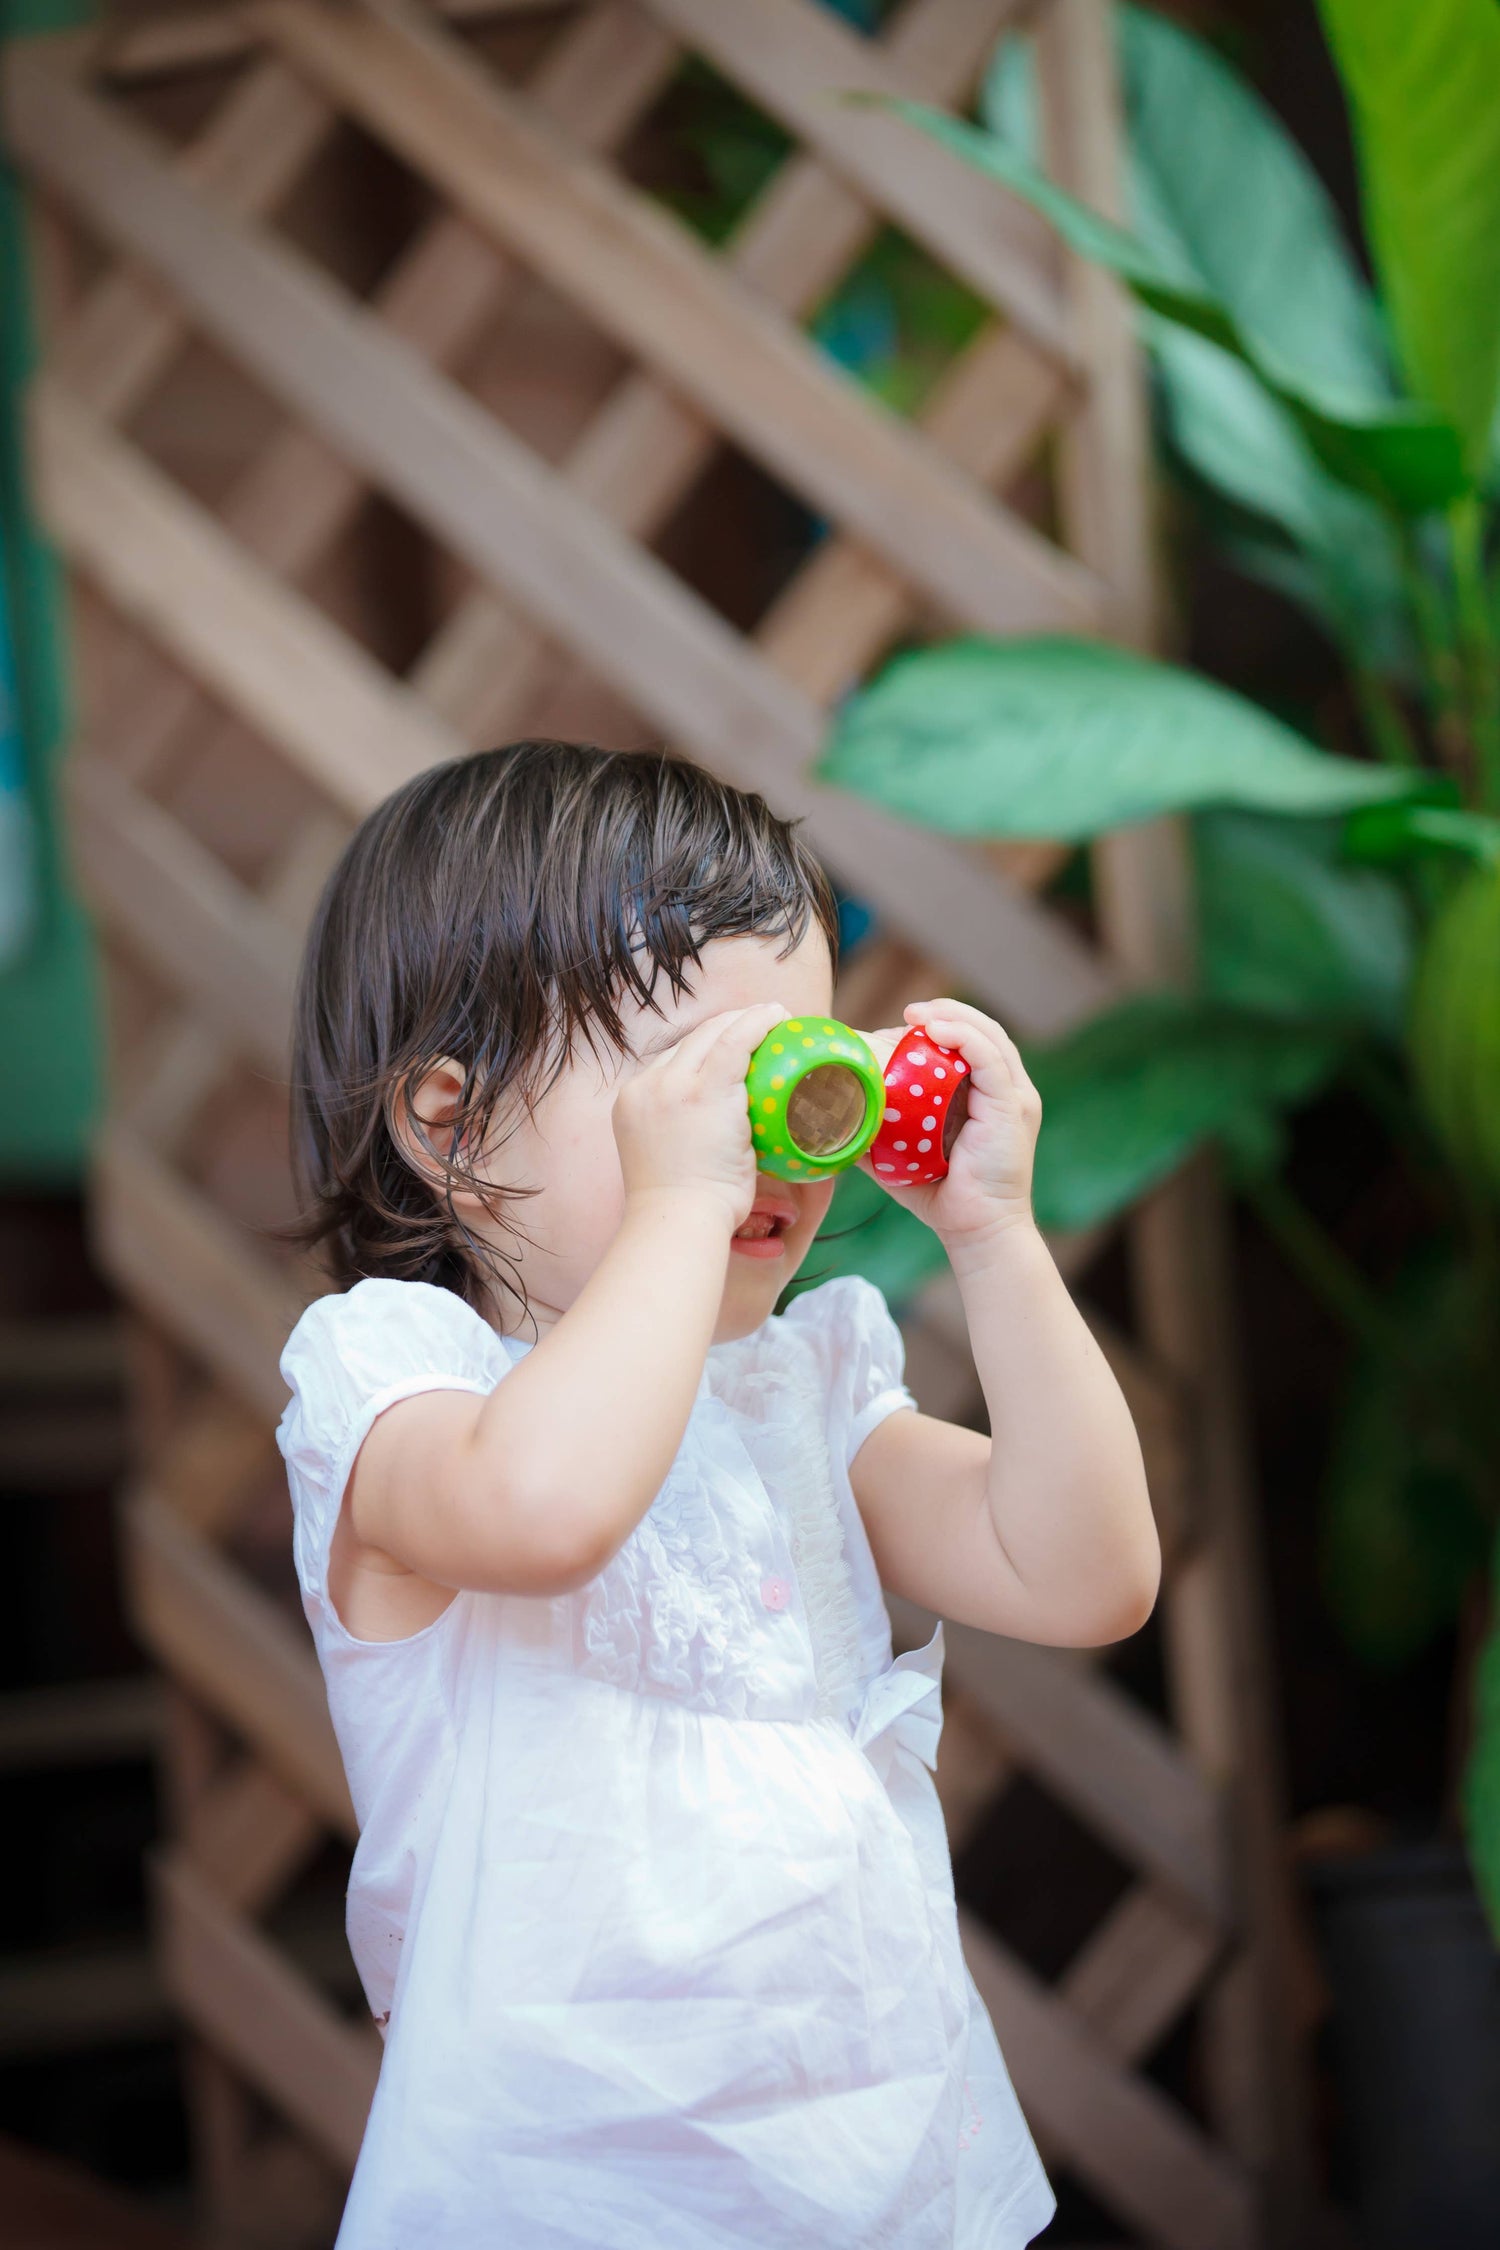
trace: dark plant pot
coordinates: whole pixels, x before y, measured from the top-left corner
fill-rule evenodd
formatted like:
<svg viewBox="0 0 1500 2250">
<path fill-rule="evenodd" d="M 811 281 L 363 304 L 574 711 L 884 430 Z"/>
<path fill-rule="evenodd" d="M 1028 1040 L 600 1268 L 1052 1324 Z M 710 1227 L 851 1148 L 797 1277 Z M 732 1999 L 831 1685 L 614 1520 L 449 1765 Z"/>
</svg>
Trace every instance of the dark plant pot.
<svg viewBox="0 0 1500 2250">
<path fill-rule="evenodd" d="M 1331 2036 L 1344 2164 L 1358 2205 L 1362 2250 L 1496 2250 L 1500 2243 L 1500 1961 L 1460 1850 L 1432 1843 L 1321 1863 L 1311 1875 L 1333 2004 Z"/>
</svg>

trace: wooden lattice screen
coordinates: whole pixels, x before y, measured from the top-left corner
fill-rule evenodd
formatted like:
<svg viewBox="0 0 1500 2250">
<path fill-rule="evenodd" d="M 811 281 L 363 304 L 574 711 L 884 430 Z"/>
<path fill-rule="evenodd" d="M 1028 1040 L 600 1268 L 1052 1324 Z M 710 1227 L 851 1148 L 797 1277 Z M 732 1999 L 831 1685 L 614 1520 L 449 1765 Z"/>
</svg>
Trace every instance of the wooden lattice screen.
<svg viewBox="0 0 1500 2250">
<path fill-rule="evenodd" d="M 1060 1033 L 1132 983 L 1189 973 L 1182 840 L 1168 827 L 1121 837 L 1094 855 L 1099 949 L 1038 899 L 1057 854 L 960 848 L 806 781 L 829 707 L 901 637 L 964 628 L 1152 637 L 1142 400 L 1127 324 L 1110 284 L 1066 260 L 1033 216 L 882 109 L 838 98 L 862 88 L 963 105 L 1016 0 L 911 0 L 868 40 L 810 0 L 447 0 L 279 0 L 279 5 L 187 11 L 12 51 L 6 137 L 33 187 L 47 348 L 31 421 L 37 497 L 73 574 L 83 716 L 69 771 L 73 849 L 108 948 L 114 1096 L 92 1183 L 100 1253 L 137 1313 L 144 1472 L 123 1516 L 135 1617 L 173 1687 L 172 1840 L 157 1869 L 161 1960 L 192 2039 L 191 2088 L 203 2175 L 221 2239 L 326 2240 L 378 2066 L 376 2037 L 284 1902 L 354 1824 L 313 1658 L 284 1588 L 285 1494 L 269 1431 L 283 1404 L 277 1353 L 315 1278 L 268 1248 L 263 1223 L 287 1216 L 281 1088 L 293 966 L 310 901 L 348 826 L 405 776 L 464 747 L 550 726 L 635 745 L 663 737 L 806 819 L 833 872 L 879 916 L 835 1002 L 855 1022 L 895 1021 L 904 998 L 958 980 L 1025 1036 Z M 1052 1979 L 966 1914 L 969 1955 L 1053 2171 L 1074 2174 L 1131 2238 L 1177 2250 L 1287 2245 L 1300 2185 L 1271 1734 L 1217 1204 L 1200 1168 L 1131 1217 L 1132 1333 L 1098 1322 L 1139 1417 L 1170 1563 L 1159 1623 L 1165 1719 L 1093 1661 L 952 1628 L 941 1789 L 957 1849 L 1024 1774 L 1120 1871 L 1098 1923 Z M 902 421 L 823 356 L 802 324 L 889 224 L 982 298 L 991 316 Z M 629 153 L 691 54 L 739 89 L 791 144 L 767 187 L 716 253 L 634 183 Z M 732 455 L 826 525 L 745 631 L 674 566 L 671 526 L 705 477 Z M 1104 0 L 1051 0 L 1028 10 L 1053 170 L 1108 208 L 1116 135 Z M 906 1311 L 910 1373 L 929 1411 L 964 1414 L 978 1399 L 953 1290 L 935 1285 Z M 379 171 L 394 247 L 373 276 L 308 208 L 355 158 Z M 360 590 L 375 571 L 401 573 L 417 634 L 375 630 Z M 1079 1281 L 1102 1244 L 1060 1245 Z M 1152 2071 L 1190 2026 L 1189 2063 Z"/>
</svg>

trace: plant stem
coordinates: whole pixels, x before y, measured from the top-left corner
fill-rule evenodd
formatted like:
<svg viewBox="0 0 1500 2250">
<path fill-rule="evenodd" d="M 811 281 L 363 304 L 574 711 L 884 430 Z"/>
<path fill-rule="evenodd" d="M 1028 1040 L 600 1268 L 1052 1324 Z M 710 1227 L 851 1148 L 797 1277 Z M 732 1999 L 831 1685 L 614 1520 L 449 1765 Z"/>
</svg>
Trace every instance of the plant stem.
<svg viewBox="0 0 1500 2250">
<path fill-rule="evenodd" d="M 1477 497 L 1470 495 L 1450 506 L 1448 517 L 1470 722 L 1478 757 L 1481 800 L 1489 808 L 1500 806 L 1500 657 L 1484 574 L 1484 514 Z"/>
<path fill-rule="evenodd" d="M 1346 652 L 1352 683 L 1361 712 L 1378 753 L 1385 763 L 1405 768 L 1417 768 L 1421 762 L 1417 743 L 1398 702 L 1384 679 L 1360 660 L 1353 648 L 1349 647 Z"/>
<path fill-rule="evenodd" d="M 1425 661 L 1424 686 L 1435 729 L 1444 748 L 1450 746 L 1454 721 L 1461 716 L 1461 685 L 1455 639 L 1446 605 L 1430 578 L 1416 544 L 1414 528 L 1409 519 L 1393 517 L 1401 575 L 1414 616 Z"/>
</svg>

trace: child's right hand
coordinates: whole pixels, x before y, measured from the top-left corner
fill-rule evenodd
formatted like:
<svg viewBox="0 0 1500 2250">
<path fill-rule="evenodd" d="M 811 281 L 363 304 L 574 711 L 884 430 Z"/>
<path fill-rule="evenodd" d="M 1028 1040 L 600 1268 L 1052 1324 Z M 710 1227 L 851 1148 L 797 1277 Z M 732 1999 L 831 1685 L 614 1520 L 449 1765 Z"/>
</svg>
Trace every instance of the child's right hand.
<svg viewBox="0 0 1500 2250">
<path fill-rule="evenodd" d="M 780 1003 L 764 1002 L 710 1015 L 668 1050 L 643 1062 L 623 1084 L 613 1104 L 612 1121 L 628 1201 L 663 1192 L 707 1192 L 722 1199 L 730 1232 L 748 1219 L 756 1193 L 757 1169 L 751 1138 L 746 1079 L 751 1056 L 776 1023 L 787 1019 L 790 1011 Z"/>
</svg>

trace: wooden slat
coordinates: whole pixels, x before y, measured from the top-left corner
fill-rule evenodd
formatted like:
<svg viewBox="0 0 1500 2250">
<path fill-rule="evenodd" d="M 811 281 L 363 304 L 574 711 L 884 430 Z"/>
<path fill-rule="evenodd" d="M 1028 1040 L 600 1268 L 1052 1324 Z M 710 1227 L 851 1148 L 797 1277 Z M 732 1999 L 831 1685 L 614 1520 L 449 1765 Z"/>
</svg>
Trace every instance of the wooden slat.
<svg viewBox="0 0 1500 2250">
<path fill-rule="evenodd" d="M 107 77 L 126 83 L 230 64 L 255 49 L 260 42 L 255 7 L 233 0 L 227 4 L 181 8 L 168 15 L 121 24 L 87 50 L 96 67 Z M 555 13 L 562 0 L 429 0 L 436 12 L 455 25 L 483 25 L 487 20 Z"/>
<path fill-rule="evenodd" d="M 1090 2189 L 1139 2228 L 1147 2241 L 1163 2250 L 1251 2250 L 1255 2239 L 1251 2184 L 1232 2158 L 1215 2147 L 1192 2121 L 1152 2086 L 1123 2068 L 1065 2006 L 971 1916 L 960 1911 L 965 1952 L 978 1989 L 990 2009 L 1024 2110 Z"/>
<path fill-rule="evenodd" d="M 135 1627 L 157 1661 L 255 1749 L 268 1766 L 335 1831 L 353 1842 L 357 1829 L 320 1672 L 309 1641 L 258 1588 L 206 1541 L 183 1524 L 144 1486 L 128 1498 L 123 1515 L 126 1583 Z"/>
<path fill-rule="evenodd" d="M 773 667 L 821 703 L 830 705 L 854 687 L 878 656 L 914 618 L 911 589 L 902 575 L 852 537 L 837 536 L 822 542 L 760 622 L 755 641 Z M 940 382 L 921 420 L 926 432 L 945 454 L 982 483 L 1002 486 L 1022 468 L 1064 402 L 1057 375 L 1006 331 L 994 330 L 981 337 Z"/>
<path fill-rule="evenodd" d="M 219 528 L 214 518 L 52 382 L 44 380 L 33 402 L 31 429 L 39 506 L 52 533 L 73 562 L 97 581 L 110 599 L 350 813 L 360 815 L 391 790 L 435 762 L 458 755 L 464 747 L 413 693 L 392 680 L 353 640 L 254 563 Z"/>
<path fill-rule="evenodd" d="M 180 1847 L 198 1874 L 222 1904 L 244 1914 L 261 1914 L 321 1844 L 324 1829 L 320 1818 L 276 1775 L 251 1755 L 206 1791 L 189 1811 L 181 1832 Z"/>
<path fill-rule="evenodd" d="M 361 472 L 313 431 L 294 421 L 278 432 L 226 496 L 217 514 L 223 527 L 280 575 L 298 579 L 314 569 L 351 522 L 366 488 Z M 624 0 L 603 0 L 552 41 L 530 84 L 534 99 L 585 148 L 609 149 L 625 135 L 666 83 L 677 61 L 676 43 Z M 520 270 L 466 220 L 444 209 L 382 279 L 371 303 L 384 325 L 440 367 L 452 367 L 474 346 L 503 305 Z M 114 752 L 137 773 L 154 765 L 175 737 L 209 725 L 205 748 L 211 756 L 221 734 L 189 678 L 155 661 L 149 647 L 137 643 L 137 665 L 122 687 Z"/>
<path fill-rule="evenodd" d="M 895 223 L 1065 365 L 1074 360 L 1071 324 L 1057 284 L 1056 239 L 1042 220 L 957 157 L 882 106 L 857 98 L 911 95 L 912 89 L 888 64 L 876 44 L 851 32 L 809 0 L 758 0 L 748 9 L 738 0 L 645 0 L 651 11 L 852 183 Z M 1020 0 L 1006 13 L 1022 13 Z"/>
<path fill-rule="evenodd" d="M 262 62 L 226 99 L 201 137 L 178 162 L 179 175 L 194 189 L 236 212 L 268 213 L 310 162 L 334 125 L 332 111 L 277 58 Z M 182 312 L 149 274 L 129 265 L 108 275 L 84 301 L 49 353 L 50 370 L 107 420 L 122 420 L 139 404 L 185 339 Z"/>
<path fill-rule="evenodd" d="M 650 371 L 638 369 L 622 381 L 566 460 L 562 473 L 574 491 L 642 542 L 652 539 L 722 443 L 717 426 Z M 875 235 L 875 215 L 816 158 L 798 151 L 787 157 L 721 253 L 728 270 L 787 313 L 803 316 L 825 297 Z M 413 678 L 452 722 L 491 740 L 522 728 L 544 680 L 565 662 L 542 635 L 529 632 L 482 587 L 462 602 L 425 652 Z M 888 57 L 908 82 L 936 101 L 951 100 L 966 88 L 999 31 L 1010 0 L 918 0 L 899 15 L 888 37 Z M 1014 339 L 1011 352 L 1035 387 L 1056 399 L 1063 381 L 1054 365 Z M 901 583 L 897 614 L 910 614 L 910 597 Z M 888 567 L 872 560 L 867 566 L 890 584 Z"/>
<path fill-rule="evenodd" d="M 297 938 L 175 820 L 93 752 L 76 748 L 65 769 L 76 870 L 94 909 L 120 930 L 161 980 L 200 1006 L 206 1017 L 269 1073 L 284 1078 L 298 957 Z"/>
<path fill-rule="evenodd" d="M 507 91 L 430 22 L 392 0 L 332 12 L 270 2 L 263 20 L 283 51 L 447 194 L 478 225 L 492 231 L 778 475 L 887 557 L 953 618 L 994 632 L 1095 628 L 1104 618 L 1098 582 L 1029 526 L 988 502 L 901 422 L 875 405 L 808 341 L 743 291 L 681 223 L 561 140 L 522 98 Z"/>
<path fill-rule="evenodd" d="M 305 1292 L 281 1273 L 191 1187 L 176 1177 L 117 1121 L 105 1126 L 94 1147 L 92 1218 L 100 1256 L 118 1285 L 199 1360 L 206 1360 L 232 1389 L 275 1421 L 286 1403 L 286 1389 L 277 1371 L 280 1352 L 307 1300 Z"/>
<path fill-rule="evenodd" d="M 822 729 L 816 709 L 781 682 L 680 583 L 574 497 L 475 406 L 388 338 L 336 288 L 246 225 L 203 210 L 138 135 L 22 50 L 9 58 L 8 126 L 26 161 L 87 210 L 98 227 L 160 264 L 214 332 L 483 574 L 505 585 L 652 720 L 727 778 L 772 795 L 783 814 L 805 817 L 809 839 L 835 869 L 857 870 L 860 891 L 936 957 L 944 958 L 1023 1033 L 1054 1035 L 1095 1010 L 1116 989 L 1107 967 L 1067 929 L 985 870 L 979 857 L 803 778 Z"/>
<path fill-rule="evenodd" d="M 1077 1656 L 1010 1640 L 949 1621 L 945 1626 L 948 1657 L 955 1680 L 984 1706 L 1020 1757 L 1042 1777 L 1048 1789 L 1100 1832 L 1126 1859 L 1154 1873 L 1219 1931 L 1234 1926 L 1235 1906 L 1221 1795 L 1202 1778 L 1167 1731 Z M 928 1638 L 935 1620 L 906 1600 L 891 1598 L 887 1605 L 903 1643 L 913 1645 Z"/>
<path fill-rule="evenodd" d="M 1110 2053 L 1125 2061 L 1147 2056 L 1199 1990 L 1221 1947 L 1209 1926 L 1185 1913 L 1180 1897 L 1149 1881 L 1137 1884 L 1096 1929 L 1058 1982 L 1057 1991 Z"/>
<path fill-rule="evenodd" d="M 352 2026 L 252 1928 L 226 1909 L 178 1855 L 157 1861 L 153 1884 L 163 1974 L 175 2002 L 208 2042 L 339 2167 L 350 2170 L 357 2155 L 378 2072 L 379 2046 L 373 2031 Z"/>
</svg>

